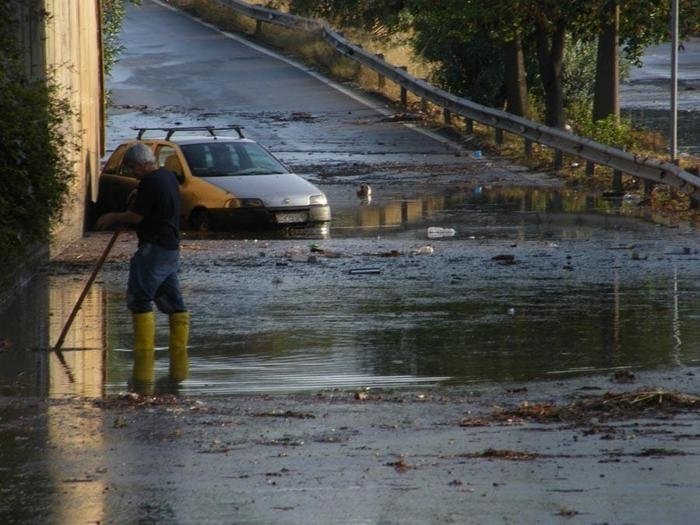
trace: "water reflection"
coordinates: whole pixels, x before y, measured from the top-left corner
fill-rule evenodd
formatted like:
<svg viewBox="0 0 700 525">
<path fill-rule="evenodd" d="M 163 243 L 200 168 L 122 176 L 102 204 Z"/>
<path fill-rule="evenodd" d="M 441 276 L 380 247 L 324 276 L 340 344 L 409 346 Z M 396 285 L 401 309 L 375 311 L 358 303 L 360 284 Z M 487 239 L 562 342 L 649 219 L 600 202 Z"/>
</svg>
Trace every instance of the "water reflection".
<svg viewBox="0 0 700 525">
<path fill-rule="evenodd" d="M 664 236 L 679 235 L 678 240 L 661 242 L 653 227 L 599 210 L 614 204 L 593 198 L 534 190 L 460 188 L 448 195 L 388 197 L 376 191 L 372 203 L 339 212 L 340 231 L 361 230 L 364 238 L 340 237 L 335 249 L 363 255 L 329 259 L 313 264 L 281 264 L 269 254 L 246 264 L 185 265 L 182 280 L 193 318 L 190 340 L 190 378 L 178 385 L 169 380 L 168 319 L 156 313 L 156 351 L 144 374 L 133 354 L 131 318 L 122 301 L 126 268 L 107 270 L 92 288 L 65 342 L 64 361 L 50 351 L 88 276 L 70 273 L 40 276 L 15 303 L 0 314 L 0 338 L 13 342 L 11 348 L 0 350 L 0 393 L 92 397 L 132 390 L 147 393 L 221 394 L 429 384 L 530 379 L 626 367 L 652 368 L 698 362 L 700 291 L 696 255 L 684 247 L 696 237 L 665 229 Z M 398 243 L 425 243 L 425 224 L 456 227 L 456 236 L 434 242 L 439 256 L 371 257 L 378 245 L 365 231 L 373 228 Z M 499 265 L 491 258 L 507 250 L 517 254 L 518 265 Z M 377 274 L 348 276 L 354 265 L 370 263 L 380 270 Z"/>
<path fill-rule="evenodd" d="M 566 231 L 556 232 L 559 238 L 580 238 L 582 224 L 606 227 L 614 220 L 618 225 L 623 218 L 630 218 L 625 227 L 634 227 L 634 220 L 641 218 L 661 224 L 668 224 L 669 219 L 638 207 L 639 196 L 629 194 L 619 198 L 612 198 L 565 189 L 474 186 L 467 182 L 453 185 L 449 189 L 418 186 L 410 189 L 387 186 L 376 191 L 371 202 L 358 205 L 356 199 L 338 198 L 333 202 L 333 219 L 331 233 L 334 238 L 372 233 L 382 234 L 386 230 L 412 229 L 421 224 L 450 225 L 466 224 L 471 236 L 530 238 L 534 229 L 543 229 L 552 224 L 560 228 L 568 223 L 571 227 Z"/>
<path fill-rule="evenodd" d="M 63 345 L 64 351 L 59 354 L 49 351 L 58 338 L 66 320 L 83 289 L 84 281 L 79 277 L 64 275 L 54 276 L 40 275 L 16 301 L 0 314 L 1 337 L 9 341 L 9 348 L 0 353 L 0 366 L 2 378 L 0 388 L 11 393 L 17 391 L 34 395 L 72 395 L 93 397 L 102 395 L 105 377 L 105 337 L 106 331 L 104 311 L 105 296 L 102 287 L 98 285 L 93 286 L 86 297 L 84 305 L 77 314 Z"/>
</svg>

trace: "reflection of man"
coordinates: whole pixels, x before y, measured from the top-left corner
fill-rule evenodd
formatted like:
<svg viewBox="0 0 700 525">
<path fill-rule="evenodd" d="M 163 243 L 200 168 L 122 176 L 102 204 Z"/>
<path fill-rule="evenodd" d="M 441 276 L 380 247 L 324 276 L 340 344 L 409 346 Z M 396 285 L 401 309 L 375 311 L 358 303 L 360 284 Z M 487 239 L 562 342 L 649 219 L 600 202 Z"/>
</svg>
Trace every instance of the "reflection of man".
<svg viewBox="0 0 700 525">
<path fill-rule="evenodd" d="M 123 167 L 139 180 L 136 197 L 128 210 L 120 213 L 108 213 L 98 218 L 97 229 L 106 229 L 116 222 L 136 225 L 139 247 L 131 259 L 127 291 L 127 306 L 132 313 L 135 339 L 134 350 L 134 374 L 137 381 L 152 382 L 155 344 L 155 322 L 152 302 L 170 318 L 170 376 L 177 381 L 184 380 L 188 375 L 187 344 L 189 332 L 189 314 L 182 297 L 177 276 L 179 264 L 179 228 L 180 198 L 178 182 L 174 173 L 158 166 L 152 150 L 144 143 L 136 143 L 126 151 L 123 160 Z"/>
</svg>

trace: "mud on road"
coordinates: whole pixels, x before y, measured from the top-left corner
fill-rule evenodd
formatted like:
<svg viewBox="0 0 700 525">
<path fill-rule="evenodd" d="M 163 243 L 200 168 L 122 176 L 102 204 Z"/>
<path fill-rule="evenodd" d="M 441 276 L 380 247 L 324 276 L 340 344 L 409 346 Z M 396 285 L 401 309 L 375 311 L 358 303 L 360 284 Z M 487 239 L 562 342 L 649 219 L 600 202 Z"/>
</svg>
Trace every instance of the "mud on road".
<svg viewBox="0 0 700 525">
<path fill-rule="evenodd" d="M 692 523 L 697 517 L 700 422 L 697 396 L 682 393 L 699 391 L 698 377 L 691 371 L 675 370 L 558 381 L 478 385 L 468 388 L 339 391 L 327 390 L 309 394 L 211 397 L 117 395 L 102 399 L 52 399 L 0 398 L 0 434 L 3 438 L 0 507 L 3 523 L 130 523 L 541 523 Z"/>
</svg>

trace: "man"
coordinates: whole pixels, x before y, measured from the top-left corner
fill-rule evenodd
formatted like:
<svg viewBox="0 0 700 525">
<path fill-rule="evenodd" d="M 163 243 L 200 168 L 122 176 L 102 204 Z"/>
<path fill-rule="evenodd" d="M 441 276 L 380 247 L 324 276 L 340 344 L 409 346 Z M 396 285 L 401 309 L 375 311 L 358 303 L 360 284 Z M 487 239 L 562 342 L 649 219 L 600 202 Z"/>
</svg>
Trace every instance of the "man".
<svg viewBox="0 0 700 525">
<path fill-rule="evenodd" d="M 126 151 L 122 161 L 123 169 L 131 173 L 139 182 L 135 199 L 126 211 L 119 213 L 107 213 L 100 217 L 96 223 L 97 229 L 105 229 L 116 223 L 136 225 L 138 248 L 131 259 L 127 291 L 127 306 L 132 313 L 135 339 L 134 350 L 134 377 L 137 382 L 152 383 L 153 377 L 155 338 L 155 321 L 152 305 L 154 301 L 158 309 L 169 316 L 170 336 L 169 345 L 171 378 L 176 381 L 185 380 L 188 374 L 187 346 L 189 331 L 189 314 L 182 297 L 177 276 L 179 264 L 179 230 L 180 198 L 178 182 L 174 173 L 159 167 L 150 147 L 138 141 Z"/>
</svg>

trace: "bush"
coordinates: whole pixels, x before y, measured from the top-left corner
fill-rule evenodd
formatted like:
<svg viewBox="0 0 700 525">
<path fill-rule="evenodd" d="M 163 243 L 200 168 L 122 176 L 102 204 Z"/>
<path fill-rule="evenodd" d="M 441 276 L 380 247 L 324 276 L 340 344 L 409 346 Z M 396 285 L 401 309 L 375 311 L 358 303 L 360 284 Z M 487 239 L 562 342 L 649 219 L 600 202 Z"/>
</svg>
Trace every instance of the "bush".
<svg viewBox="0 0 700 525">
<path fill-rule="evenodd" d="M 9 23 L 14 17 L 8 16 L 0 35 L 0 144 L 0 171 L 3 175 L 0 193 L 0 262 L 11 262 L 19 259 L 33 243 L 47 241 L 52 222 L 60 216 L 70 181 L 73 176 L 72 155 L 72 137 L 64 133 L 64 124 L 71 116 L 71 111 L 67 103 L 58 96 L 58 86 L 49 79 L 31 81 L 27 79 L 16 41 L 16 27 Z M 8 0 L 0 0 L 0 14 L 8 12 L 9 6 Z"/>
</svg>

